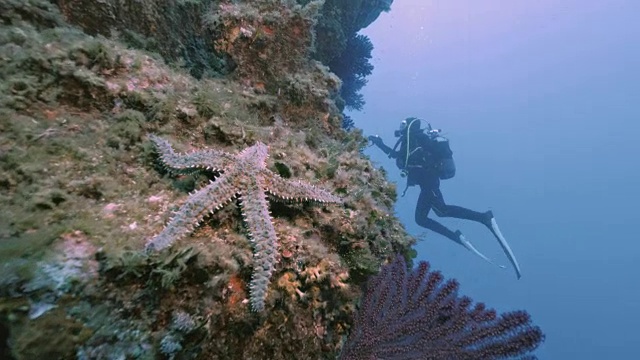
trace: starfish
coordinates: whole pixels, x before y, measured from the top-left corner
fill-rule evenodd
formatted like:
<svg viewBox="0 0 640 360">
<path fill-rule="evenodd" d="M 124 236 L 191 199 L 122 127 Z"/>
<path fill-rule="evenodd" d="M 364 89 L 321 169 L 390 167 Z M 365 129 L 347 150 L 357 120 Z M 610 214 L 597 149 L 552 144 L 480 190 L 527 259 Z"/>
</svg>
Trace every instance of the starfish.
<svg viewBox="0 0 640 360">
<path fill-rule="evenodd" d="M 231 200 L 242 198 L 240 205 L 253 247 L 253 275 L 250 284 L 250 302 L 254 311 L 263 311 L 269 281 L 277 259 L 277 238 L 270 214 L 267 198 L 267 193 L 285 200 L 314 201 L 324 203 L 342 203 L 341 199 L 327 191 L 303 182 L 284 179 L 267 168 L 268 147 L 260 141 L 236 154 L 232 154 L 211 149 L 199 150 L 184 154 L 177 154 L 168 141 L 151 134 L 150 139 L 155 145 L 165 166 L 177 172 L 188 173 L 201 170 L 217 171 L 221 174 L 215 181 L 211 181 L 205 187 L 193 192 L 162 231 L 146 243 L 146 251 L 156 251 L 167 247 L 180 238 L 192 232 L 205 216 L 219 209 Z"/>
</svg>

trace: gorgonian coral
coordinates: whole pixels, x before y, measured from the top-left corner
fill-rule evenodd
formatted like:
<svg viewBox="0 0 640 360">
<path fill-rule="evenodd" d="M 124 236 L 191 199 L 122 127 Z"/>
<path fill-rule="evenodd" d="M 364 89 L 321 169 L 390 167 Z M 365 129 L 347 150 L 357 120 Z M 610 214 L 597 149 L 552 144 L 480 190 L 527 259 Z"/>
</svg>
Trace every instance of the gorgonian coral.
<svg viewBox="0 0 640 360">
<path fill-rule="evenodd" d="M 379 274 L 370 280 L 352 331 L 340 357 L 341 360 L 408 359 L 501 359 L 530 353 L 543 341 L 544 336 L 539 327 L 531 325 L 531 319 L 527 311 L 514 311 L 498 315 L 495 310 L 486 308 L 482 302 L 472 305 L 473 301 L 468 297 L 458 295 L 459 283 L 455 280 L 445 280 L 439 271 L 430 271 L 430 263 L 420 262 L 417 268 L 408 270 L 403 257 L 398 256 L 394 261 L 384 266 Z"/>
</svg>

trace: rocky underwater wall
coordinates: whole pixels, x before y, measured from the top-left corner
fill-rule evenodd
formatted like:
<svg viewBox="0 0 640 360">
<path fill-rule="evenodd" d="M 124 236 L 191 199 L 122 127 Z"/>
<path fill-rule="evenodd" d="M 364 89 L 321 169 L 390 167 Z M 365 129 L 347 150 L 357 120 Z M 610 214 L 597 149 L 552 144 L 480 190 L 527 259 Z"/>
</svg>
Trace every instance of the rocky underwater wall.
<svg viewBox="0 0 640 360">
<path fill-rule="evenodd" d="M 323 2 L 250 1 L 244 2 L 189 1 L 160 1 L 156 2 L 8 0 L 0 2 L 0 196 L 0 252 L 2 272 L 0 279 L 0 355 L 7 359 L 292 359 L 335 359 L 353 322 L 353 314 L 365 279 L 378 271 L 380 264 L 397 252 L 409 254 L 413 240 L 394 216 L 395 187 L 360 152 L 367 142 L 358 131 L 344 132 L 340 110 L 334 105 L 341 81 L 311 57 L 314 24 Z M 196 152 L 177 159 L 198 168 L 172 169 L 151 135 L 155 135 L 178 153 Z M 168 225 L 172 230 L 169 248 L 145 252 L 145 246 Z M 259 142 L 268 147 L 242 157 Z"/>
</svg>

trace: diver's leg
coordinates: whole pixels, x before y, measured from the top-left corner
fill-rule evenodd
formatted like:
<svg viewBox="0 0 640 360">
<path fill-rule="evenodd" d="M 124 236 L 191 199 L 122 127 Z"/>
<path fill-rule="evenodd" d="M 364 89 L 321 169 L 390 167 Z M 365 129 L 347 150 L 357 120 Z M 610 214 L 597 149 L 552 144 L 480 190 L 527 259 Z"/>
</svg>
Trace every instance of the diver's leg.
<svg viewBox="0 0 640 360">
<path fill-rule="evenodd" d="M 442 194 L 438 188 L 432 192 L 433 196 L 431 203 L 435 213 L 439 216 L 444 217 L 451 217 L 471 220 L 485 225 L 492 233 L 496 238 L 515 270 L 518 279 L 521 277 L 521 272 L 516 258 L 501 232 L 493 215 L 492 211 L 481 213 L 458 206 L 450 205 L 445 204 Z M 464 243 L 465 240 L 463 236 L 458 240 Z"/>
<path fill-rule="evenodd" d="M 469 220 L 483 224 L 491 230 L 491 219 L 494 217 L 490 210 L 484 213 L 475 211 L 459 206 L 446 204 L 440 189 L 435 189 L 431 191 L 433 196 L 432 206 L 437 216 L 442 217 L 450 217 Z"/>
<path fill-rule="evenodd" d="M 459 234 L 457 234 L 435 220 L 428 218 L 424 218 L 420 220 L 420 222 L 416 221 L 419 225 L 423 227 L 433 231 L 450 239 L 451 240 L 460 244 L 459 238 Z"/>
<path fill-rule="evenodd" d="M 470 251 L 488 262 L 493 264 L 493 262 L 483 254 L 476 249 L 464 236 L 459 230 L 454 232 L 438 222 L 432 219 L 428 218 L 428 214 L 432 206 L 434 200 L 433 193 L 430 188 L 425 187 L 421 187 L 421 190 L 416 207 L 415 220 L 417 224 L 444 236 L 453 241 L 463 246 Z"/>
<path fill-rule="evenodd" d="M 428 215 L 432 207 L 433 198 L 431 189 L 423 187 L 421 187 L 421 191 L 417 201 L 415 213 L 415 222 L 420 226 L 426 228 L 446 237 L 455 242 L 460 243 L 459 236 L 454 232 L 438 222 L 428 217 Z"/>
</svg>

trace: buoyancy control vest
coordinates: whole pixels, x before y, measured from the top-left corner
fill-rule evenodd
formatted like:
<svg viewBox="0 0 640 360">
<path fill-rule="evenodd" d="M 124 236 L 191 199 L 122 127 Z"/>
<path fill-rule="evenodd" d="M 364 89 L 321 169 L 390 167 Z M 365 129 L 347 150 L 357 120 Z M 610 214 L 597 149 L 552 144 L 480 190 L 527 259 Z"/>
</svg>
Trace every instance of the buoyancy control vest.
<svg viewBox="0 0 640 360">
<path fill-rule="evenodd" d="M 429 123 L 426 132 L 419 129 L 421 120 L 413 118 L 408 118 L 406 125 L 395 133 L 400 137 L 394 147 L 394 151 L 400 146 L 396 159 L 396 165 L 402 170 L 402 175 L 407 177 L 407 187 L 419 184 L 422 177 L 429 176 L 436 176 L 442 180 L 450 179 L 455 176 L 456 169 L 452 151 L 450 148 L 449 141 L 446 137 L 442 136 L 440 129 L 433 129 Z"/>
</svg>

